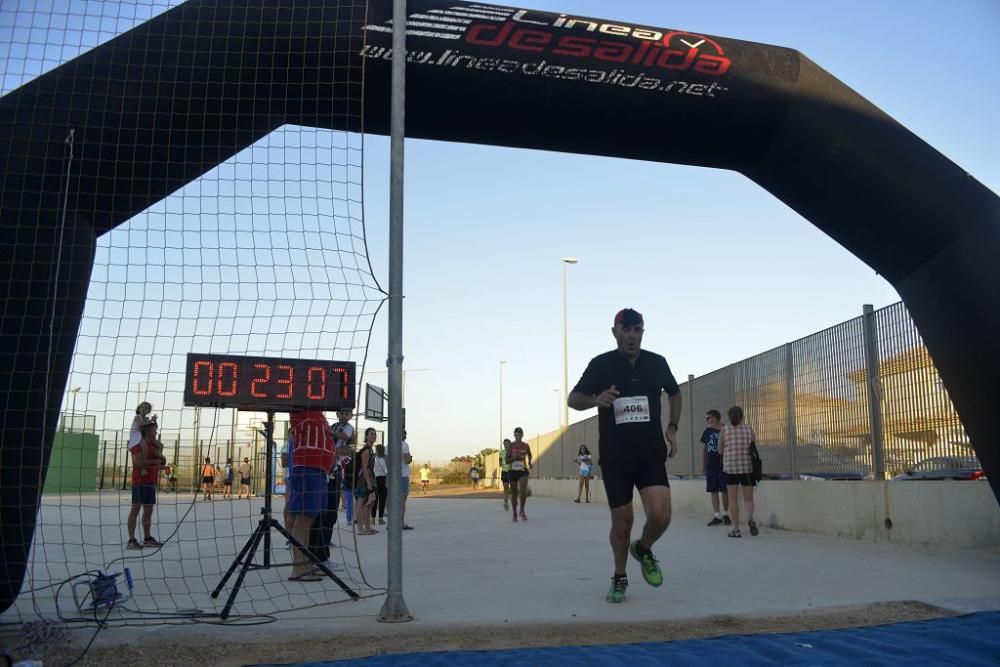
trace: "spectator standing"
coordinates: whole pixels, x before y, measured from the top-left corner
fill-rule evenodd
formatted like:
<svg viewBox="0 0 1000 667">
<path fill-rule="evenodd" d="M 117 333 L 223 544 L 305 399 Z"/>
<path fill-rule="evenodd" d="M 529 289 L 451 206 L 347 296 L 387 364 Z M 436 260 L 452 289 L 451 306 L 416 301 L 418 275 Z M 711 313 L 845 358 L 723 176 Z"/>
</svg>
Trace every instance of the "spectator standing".
<svg viewBox="0 0 1000 667">
<path fill-rule="evenodd" d="M 380 444 L 375 446 L 374 472 L 376 487 L 376 500 L 371 509 L 371 516 L 374 521 L 377 512 L 379 525 L 385 525 L 385 508 L 387 496 L 387 480 L 388 470 L 385 455 L 385 449 L 384 445 Z"/>
<path fill-rule="evenodd" d="M 245 457 L 242 464 L 239 466 L 240 484 L 238 498 L 241 498 L 245 490 L 247 499 L 249 499 L 251 494 L 251 484 L 253 471 L 253 467 L 250 463 L 249 458 Z M 287 473 L 285 477 L 287 480 Z"/>
<path fill-rule="evenodd" d="M 507 459 L 507 452 L 508 448 L 511 443 L 510 439 L 504 438 L 499 454 L 499 463 L 501 471 L 500 477 L 503 488 L 503 506 L 505 511 L 509 509 L 509 505 L 510 485 L 509 481 L 510 465 Z"/>
<path fill-rule="evenodd" d="M 212 495 L 214 487 L 215 475 L 215 467 L 211 462 L 210 457 L 205 457 L 201 472 L 202 482 L 203 500 L 212 500 Z"/>
<path fill-rule="evenodd" d="M 233 464 L 232 458 L 228 458 L 224 470 L 224 477 L 223 498 L 232 498 L 232 488 L 234 480 L 234 476 L 235 472 Z"/>
<path fill-rule="evenodd" d="M 143 427 L 150 424 L 156 424 L 157 416 L 151 415 L 152 407 L 149 402 L 143 401 L 137 407 L 130 428 L 129 438 L 127 442 L 127 446 L 129 450 L 140 442 L 142 438 L 141 432 Z"/>
<path fill-rule="evenodd" d="M 365 430 L 364 443 L 355 456 L 354 468 L 355 476 L 353 485 L 354 499 L 356 503 L 356 514 L 358 525 L 358 535 L 370 535 L 379 532 L 371 526 L 371 505 L 376 501 L 375 490 L 374 467 L 374 444 L 377 437 L 377 431 L 373 427 Z"/>
<path fill-rule="evenodd" d="M 290 493 L 288 505 L 289 531 L 304 548 L 293 551 L 293 568 L 288 580 L 293 581 L 317 581 L 321 578 L 313 573 L 306 547 L 309 542 L 310 533 L 315 517 L 326 509 L 328 490 L 328 476 L 333 467 L 335 459 L 335 445 L 330 426 L 322 411 L 301 410 L 290 413 L 290 431 L 292 438 L 290 457 L 291 468 L 289 476 Z"/>
<path fill-rule="evenodd" d="M 747 523 L 751 536 L 758 536 L 758 527 L 753 518 L 754 506 L 753 494 L 756 483 L 752 473 L 750 450 L 755 438 L 752 429 L 745 423 L 743 409 L 739 406 L 733 406 L 728 411 L 729 424 L 722 427 L 719 442 L 719 448 L 723 461 L 723 468 L 726 475 L 730 511 L 732 516 L 733 528 L 727 535 L 733 538 L 741 538 L 739 492 L 741 486 L 747 518 Z"/>
<path fill-rule="evenodd" d="M 166 465 L 166 460 L 162 453 L 162 445 L 156 437 L 156 423 L 147 423 L 140 430 L 141 438 L 139 443 L 130 448 L 132 463 L 132 503 L 127 520 L 129 537 L 126 549 L 137 550 L 147 547 L 158 547 L 162 545 L 151 535 L 151 520 L 156 501 L 156 490 L 160 466 Z M 140 510 L 143 512 L 141 521 L 144 534 L 144 539 L 141 545 L 136 538 L 136 525 Z"/>
<path fill-rule="evenodd" d="M 407 432 L 404 430 L 402 435 L 403 437 L 400 450 L 401 454 L 402 478 L 401 487 L 400 491 L 401 495 L 402 514 L 401 518 L 403 530 L 413 530 L 412 526 L 406 523 L 406 505 L 409 493 L 411 473 L 410 468 L 413 460 L 407 438 Z"/>
<path fill-rule="evenodd" d="M 719 440 L 721 429 L 721 412 L 713 409 L 706 412 L 706 427 L 700 439 L 704 446 L 703 467 L 703 473 L 706 478 L 706 491 L 711 494 L 711 499 L 714 515 L 707 526 L 726 525 L 731 525 L 726 475 L 723 469 L 723 462 L 719 450 Z M 720 515 L 720 493 L 722 497 L 722 512 Z"/>
<path fill-rule="evenodd" d="M 580 503 L 581 496 L 585 490 L 586 503 L 590 503 L 590 495 L 589 482 L 592 477 L 593 471 L 593 459 L 589 450 L 585 444 L 581 444 L 577 456 L 573 459 L 579 466 L 579 477 L 578 494 L 575 503 Z"/>
<path fill-rule="evenodd" d="M 479 470 L 477 466 L 473 465 L 470 470 L 469 475 L 473 490 L 477 490 L 480 476 Z"/>
</svg>

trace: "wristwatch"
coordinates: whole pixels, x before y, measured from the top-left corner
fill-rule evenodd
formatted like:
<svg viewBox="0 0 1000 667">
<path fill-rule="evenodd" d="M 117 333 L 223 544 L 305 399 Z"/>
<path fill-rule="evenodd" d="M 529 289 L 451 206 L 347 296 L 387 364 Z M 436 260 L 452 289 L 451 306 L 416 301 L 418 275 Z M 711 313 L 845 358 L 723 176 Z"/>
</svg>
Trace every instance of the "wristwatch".
<svg viewBox="0 0 1000 667">
<path fill-rule="evenodd" d="M 675 423 L 671 423 L 668 423 L 667 427 L 668 429 L 672 427 L 673 427 L 673 430 L 676 431 L 678 430 L 678 425 Z"/>
</svg>

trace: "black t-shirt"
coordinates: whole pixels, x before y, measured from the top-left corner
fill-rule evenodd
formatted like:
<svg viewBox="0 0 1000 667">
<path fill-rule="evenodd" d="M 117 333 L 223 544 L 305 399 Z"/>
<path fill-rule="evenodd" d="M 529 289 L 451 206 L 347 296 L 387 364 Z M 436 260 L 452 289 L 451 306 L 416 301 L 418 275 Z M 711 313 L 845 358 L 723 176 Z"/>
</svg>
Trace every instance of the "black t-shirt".
<svg viewBox="0 0 1000 667">
<path fill-rule="evenodd" d="M 720 429 L 708 427 L 704 430 L 700 440 L 705 446 L 704 450 L 706 455 L 706 466 L 712 466 L 721 467 L 721 459 L 719 455 L 719 443 Z"/>
<path fill-rule="evenodd" d="M 665 391 L 670 397 L 679 393 L 679 387 L 664 357 L 642 349 L 634 365 L 617 351 L 613 350 L 593 358 L 573 390 L 589 395 L 597 395 L 614 385 L 620 393 L 619 423 L 616 423 L 616 408 L 599 408 L 599 463 L 603 464 L 630 461 L 655 460 L 666 461 L 667 449 L 663 431 L 666 425 L 661 423 L 661 392 Z M 621 401 L 630 397 L 646 397 L 646 404 L 641 400 Z"/>
</svg>

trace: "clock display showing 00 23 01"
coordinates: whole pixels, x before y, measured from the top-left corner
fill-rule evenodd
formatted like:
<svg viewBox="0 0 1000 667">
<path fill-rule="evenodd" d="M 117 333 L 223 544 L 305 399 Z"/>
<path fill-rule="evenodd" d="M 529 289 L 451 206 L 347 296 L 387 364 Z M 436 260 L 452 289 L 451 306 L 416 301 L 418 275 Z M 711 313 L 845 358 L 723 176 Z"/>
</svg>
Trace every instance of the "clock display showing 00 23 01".
<svg viewBox="0 0 1000 667">
<path fill-rule="evenodd" d="M 333 410 L 356 407 L 355 378 L 356 364 L 352 362 L 188 353 L 187 358 L 184 397 L 185 406 L 222 407 L 262 411 L 288 411 L 300 409 Z"/>
</svg>

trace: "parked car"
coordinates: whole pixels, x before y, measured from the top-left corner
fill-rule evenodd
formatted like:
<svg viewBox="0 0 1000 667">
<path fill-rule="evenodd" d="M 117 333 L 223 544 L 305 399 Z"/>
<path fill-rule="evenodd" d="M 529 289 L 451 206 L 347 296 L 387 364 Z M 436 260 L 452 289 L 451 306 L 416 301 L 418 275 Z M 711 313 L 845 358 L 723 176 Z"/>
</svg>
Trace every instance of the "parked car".
<svg viewBox="0 0 1000 667">
<path fill-rule="evenodd" d="M 867 472 L 860 469 L 856 464 L 850 463 L 828 449 L 818 444 L 810 443 L 795 446 L 795 469 L 800 480 L 864 480 Z M 787 445 L 758 445 L 763 467 L 764 479 L 792 479 L 790 451 Z"/>
<path fill-rule="evenodd" d="M 972 456 L 939 456 L 925 459 L 915 464 L 912 469 L 907 470 L 902 474 L 893 477 L 891 481 L 924 480 L 972 480 L 985 479 L 985 475 L 981 465 L 977 458 Z"/>
</svg>

